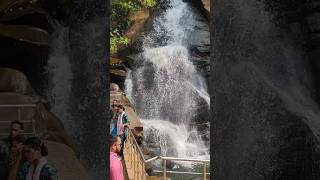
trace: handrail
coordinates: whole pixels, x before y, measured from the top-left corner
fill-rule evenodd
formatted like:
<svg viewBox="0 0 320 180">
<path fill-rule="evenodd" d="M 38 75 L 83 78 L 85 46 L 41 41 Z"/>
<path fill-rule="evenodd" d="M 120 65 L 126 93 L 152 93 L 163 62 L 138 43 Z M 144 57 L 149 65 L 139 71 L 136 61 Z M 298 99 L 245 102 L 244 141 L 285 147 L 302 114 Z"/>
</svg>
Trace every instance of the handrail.
<svg viewBox="0 0 320 180">
<path fill-rule="evenodd" d="M 162 170 L 164 179 L 166 180 L 166 173 L 187 174 L 203 174 L 203 179 L 206 180 L 206 176 L 211 174 L 206 172 L 206 167 L 210 162 L 210 160 L 197 159 L 179 158 L 175 157 L 157 156 L 151 158 L 147 160 L 145 158 L 131 130 L 129 130 L 129 136 L 131 136 L 132 137 L 135 148 L 138 149 L 139 155 L 140 153 L 140 158 L 142 159 L 143 163 L 146 163 L 154 161 L 158 159 L 162 159 L 163 161 L 163 166 L 164 170 L 163 171 Z M 189 172 L 168 171 L 166 171 L 166 161 L 168 160 L 179 161 L 183 161 L 196 162 L 203 163 L 204 167 L 203 168 L 203 173 Z"/>
<path fill-rule="evenodd" d="M 156 157 L 152 158 L 146 161 L 149 162 L 156 160 L 156 159 L 153 159 L 157 157 L 158 160 L 159 159 L 172 160 L 181 161 L 185 161 L 196 162 L 209 163 L 210 161 L 211 160 L 196 159 L 181 158 L 171 157 L 160 156 L 156 156 Z"/>
<path fill-rule="evenodd" d="M 36 107 L 36 104 L 0 104 L 0 108 L 4 108 L 19 107 Z"/>
<path fill-rule="evenodd" d="M 0 108 L 17 108 L 17 116 L 18 114 L 17 120 L 21 122 L 31 122 L 32 126 L 32 133 L 23 132 L 25 133 L 23 134 L 36 134 L 36 131 L 34 123 L 35 123 L 33 118 L 30 119 L 30 121 L 26 120 L 27 119 L 22 120 L 21 115 L 21 109 L 31 107 L 31 108 L 35 108 L 37 107 L 36 104 L 0 104 Z M 4 121 L 0 121 L 3 123 L 7 123 L 10 121 L 6 120 Z M 5 135 L 9 133 L 7 133 L 0 133 L 0 135 Z"/>
<path fill-rule="evenodd" d="M 176 171 L 166 171 L 166 173 L 179 174 L 187 174 L 198 175 L 202 175 L 203 173 L 192 172 L 188 172 Z M 153 172 L 159 173 L 163 173 L 165 171 L 157 170 L 153 170 Z M 210 173 L 206 173 L 206 175 L 210 175 Z"/>
<path fill-rule="evenodd" d="M 181 161 L 185 161 L 198 162 L 209 163 L 210 161 L 211 160 L 196 159 L 180 158 L 172 157 L 160 156 L 156 156 L 151 158 L 147 160 L 144 157 L 143 153 L 142 153 L 140 148 L 138 144 L 135 139 L 136 138 L 133 138 L 135 144 L 138 148 L 139 151 L 138 151 L 140 155 L 145 163 L 151 162 L 158 159 L 173 160 Z M 134 136 L 132 132 L 130 130 L 129 132 L 132 137 L 134 137 Z"/>
<path fill-rule="evenodd" d="M 142 158 L 143 161 L 145 162 L 146 161 L 142 152 L 141 151 L 141 150 L 135 138 L 134 137 L 133 132 L 132 134 L 131 130 L 129 130 L 130 135 L 133 137 L 134 143 L 137 147 L 139 153 Z"/>
</svg>

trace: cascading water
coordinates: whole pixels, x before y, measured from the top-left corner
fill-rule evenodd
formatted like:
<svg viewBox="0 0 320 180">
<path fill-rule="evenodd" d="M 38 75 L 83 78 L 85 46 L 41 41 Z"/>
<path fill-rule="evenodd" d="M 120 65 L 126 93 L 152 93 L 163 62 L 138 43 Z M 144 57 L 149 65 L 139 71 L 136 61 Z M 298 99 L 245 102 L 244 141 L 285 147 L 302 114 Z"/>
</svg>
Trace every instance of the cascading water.
<svg viewBox="0 0 320 180">
<path fill-rule="evenodd" d="M 106 132 L 107 126 L 106 117 L 108 117 L 106 106 L 108 100 L 103 97 L 107 97 L 106 93 L 107 85 L 105 63 L 102 59 L 106 59 L 104 51 L 103 44 L 100 37 L 105 33 L 105 18 L 95 18 L 88 22 L 77 21 L 72 26 L 64 27 L 57 31 L 57 35 L 51 45 L 52 52 L 48 61 L 49 86 L 47 92 L 48 99 L 50 103 L 51 107 L 50 111 L 54 113 L 62 122 L 68 135 L 73 139 L 76 144 L 76 150 L 77 156 L 84 165 L 88 174 L 94 179 L 105 179 L 104 171 L 106 162 L 104 158 L 106 154 L 105 147 L 107 140 Z"/>
<path fill-rule="evenodd" d="M 71 90 L 71 82 L 73 78 L 73 75 L 71 70 L 71 66 L 69 58 L 69 42 L 68 37 L 69 29 L 61 27 L 56 33 L 56 37 L 52 43 L 52 51 L 49 58 L 48 63 L 49 85 L 47 92 L 47 97 L 50 103 L 51 107 L 50 111 L 54 113 L 63 123 L 65 127 L 71 135 L 75 135 L 77 128 L 74 123 L 70 121 L 69 104 L 69 98 Z"/>
<path fill-rule="evenodd" d="M 205 102 L 205 107 L 209 113 L 210 98 L 207 92 L 207 87 L 205 81 L 191 60 L 191 56 L 188 49 L 189 43 L 195 39 L 194 28 L 197 16 L 189 5 L 181 0 L 170 0 L 168 5 L 168 9 L 159 16 L 154 19 L 153 26 L 153 30 L 146 35 L 143 40 L 143 53 L 136 56 L 135 60 L 141 62 L 142 66 L 132 69 L 126 81 L 126 94 L 131 98 L 144 125 L 144 133 L 146 137 L 146 144 L 156 154 L 170 156 L 207 159 L 209 156 L 209 146 L 203 141 L 197 128 L 193 122 L 197 115 L 201 102 Z M 208 124 L 206 129 L 202 129 L 206 132 L 209 129 Z M 209 38 L 209 34 L 207 34 L 207 41 Z"/>
</svg>

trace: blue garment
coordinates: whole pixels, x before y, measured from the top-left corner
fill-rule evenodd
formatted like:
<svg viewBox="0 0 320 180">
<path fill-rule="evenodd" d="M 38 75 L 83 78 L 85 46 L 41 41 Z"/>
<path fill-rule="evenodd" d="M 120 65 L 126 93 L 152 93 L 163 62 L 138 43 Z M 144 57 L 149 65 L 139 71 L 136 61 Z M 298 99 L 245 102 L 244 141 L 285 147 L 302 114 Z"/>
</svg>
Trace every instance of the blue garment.
<svg viewBox="0 0 320 180">
<path fill-rule="evenodd" d="M 117 128 L 116 123 L 117 125 L 117 121 L 112 119 L 110 125 L 110 133 L 113 137 L 117 136 Z"/>
</svg>

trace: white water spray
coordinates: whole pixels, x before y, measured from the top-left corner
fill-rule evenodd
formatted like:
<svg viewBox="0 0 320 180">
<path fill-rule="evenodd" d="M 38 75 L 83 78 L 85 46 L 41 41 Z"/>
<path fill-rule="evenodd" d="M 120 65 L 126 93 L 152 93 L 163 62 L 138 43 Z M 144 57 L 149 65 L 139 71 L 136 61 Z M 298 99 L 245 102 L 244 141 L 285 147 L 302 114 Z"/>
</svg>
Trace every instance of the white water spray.
<svg viewBox="0 0 320 180">
<path fill-rule="evenodd" d="M 129 77 L 126 81 L 126 92 L 134 101 L 138 114 L 142 118 L 145 129 L 146 141 L 151 140 L 158 142 L 160 155 L 206 159 L 209 158 L 209 146 L 204 143 L 198 132 L 196 127 L 191 126 L 192 122 L 196 116 L 200 101 L 206 101 L 208 108 L 210 103 L 210 98 L 207 92 L 207 87 L 203 78 L 198 72 L 196 68 L 190 60 L 190 56 L 188 50 L 188 40 L 192 34 L 194 19 L 198 16 L 191 11 L 188 5 L 180 0 L 171 0 L 169 7 L 163 14 L 154 20 L 154 30 L 144 38 L 143 47 L 144 52 L 140 55 L 140 59 L 135 60 L 141 61 L 143 65 L 137 69 L 133 69 Z"/>
<path fill-rule="evenodd" d="M 52 48 L 53 50 L 48 61 L 49 85 L 48 89 L 47 94 L 48 99 L 51 105 L 51 111 L 62 121 L 64 125 L 69 131 L 75 130 L 78 128 L 72 127 L 75 124 L 70 122 L 69 123 L 70 117 L 68 106 L 71 89 L 71 83 L 73 76 L 71 69 L 71 65 L 69 60 L 68 49 L 68 34 L 69 32 L 67 28 L 63 28 L 61 27 L 60 31 L 56 34 L 58 38 L 54 38 L 54 42 L 52 44 Z"/>
</svg>

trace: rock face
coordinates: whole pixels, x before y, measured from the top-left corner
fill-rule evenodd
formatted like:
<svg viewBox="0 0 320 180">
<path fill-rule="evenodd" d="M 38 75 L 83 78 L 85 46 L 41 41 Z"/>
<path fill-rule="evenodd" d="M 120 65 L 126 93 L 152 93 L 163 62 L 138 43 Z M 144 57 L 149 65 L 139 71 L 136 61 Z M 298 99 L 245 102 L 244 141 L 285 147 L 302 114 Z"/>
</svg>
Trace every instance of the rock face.
<svg viewBox="0 0 320 180">
<path fill-rule="evenodd" d="M 28 109 L 26 110 L 22 109 L 22 118 L 29 118 L 27 119 L 33 118 L 35 122 L 35 126 L 37 134 L 44 138 L 61 143 L 65 144 L 69 146 L 75 150 L 74 144 L 67 134 L 62 124 L 58 118 L 53 114 L 51 112 L 47 111 L 43 104 L 38 102 L 33 98 L 29 96 L 23 95 L 16 93 L 12 93 L 0 93 L 0 104 L 10 105 L 21 104 L 36 104 L 36 107 L 33 109 Z M 16 110 L 11 108 L 5 109 L 7 110 L 1 109 L 1 116 L 0 120 L 18 120 Z"/>
<path fill-rule="evenodd" d="M 25 118 L 32 118 L 35 120 L 36 130 L 40 134 L 52 140 L 68 145 L 73 148 L 75 148 L 74 145 L 66 133 L 62 124 L 58 118 L 55 115 L 48 111 L 42 102 L 43 100 L 38 97 L 33 90 L 26 76 L 22 73 L 16 70 L 8 68 L 0 68 L 0 104 L 6 105 L 27 104 L 35 104 L 37 108 L 25 110 L 29 112 L 23 115 L 28 116 Z M 1 110 L 1 120 L 17 120 L 15 109 L 9 109 Z"/>
<path fill-rule="evenodd" d="M 110 64 L 110 77 L 111 83 L 115 83 L 121 88 L 119 89 L 124 89 L 124 83 L 127 75 L 126 72 L 126 68 L 124 64 L 123 65 L 123 60 L 114 57 L 110 57 L 109 66 Z"/>
<path fill-rule="evenodd" d="M 76 150 L 75 143 L 70 138 L 59 119 L 52 113 L 48 111 L 44 105 L 36 97 L 28 80 L 24 74 L 15 70 L 7 68 L 0 68 L 0 105 L 35 104 L 35 108 L 21 108 L 21 119 L 29 122 L 24 122 L 25 130 L 26 133 L 32 133 L 32 135 L 28 134 L 26 136 L 31 136 L 35 135 L 47 140 L 47 143 L 49 151 L 49 155 L 48 159 L 50 163 L 56 167 L 62 180 L 74 179 L 89 180 L 88 172 L 77 158 L 75 154 Z M 17 116 L 17 109 L 11 108 L 0 108 L 0 120 L 1 124 L 0 129 L 0 134 L 8 136 L 9 132 L 10 123 L 6 122 L 9 121 L 18 120 L 19 116 Z M 33 119 L 33 124 L 29 120 Z"/>
<path fill-rule="evenodd" d="M 90 178 L 84 167 L 82 166 L 81 162 L 77 159 L 75 154 L 74 151 L 67 146 L 62 144 L 50 141 L 47 141 L 46 144 L 49 150 L 48 158 L 48 162 L 54 166 L 57 170 L 60 178 L 62 179 L 60 180 L 69 180 L 73 179 L 82 180 L 89 180 Z"/>
<path fill-rule="evenodd" d="M 0 92 L 14 92 L 22 94 L 28 94 L 30 95 L 34 93 L 34 91 L 25 75 L 18 71 L 13 69 L 7 68 L 0 68 Z"/>
<path fill-rule="evenodd" d="M 45 96 L 45 88 L 47 88 L 48 79 L 47 78 L 48 74 L 47 63 L 50 50 L 49 50 L 54 32 L 59 27 L 63 24 L 67 24 L 65 20 L 69 17 L 71 0 L 44 1 L 32 0 L 2 0 L 0 3 L 0 42 L 1 56 L 0 67 L 7 67 L 16 69 L 26 74 L 34 90 L 41 96 Z"/>
<path fill-rule="evenodd" d="M 109 148 L 108 143 L 108 132 L 109 128 L 107 120 L 111 118 L 111 112 L 108 105 L 109 99 L 109 77 L 108 79 L 109 69 L 107 59 L 109 56 L 108 50 L 109 46 L 106 39 L 108 39 L 106 31 L 109 27 L 107 19 L 108 15 L 107 11 L 108 7 L 106 1 L 101 0 L 93 1 L 75 0 L 72 13 L 69 19 L 70 25 L 69 37 L 70 49 L 70 64 L 73 77 L 71 84 L 71 89 L 72 93 L 69 98 L 70 120 L 77 125 L 73 135 L 76 139 L 80 153 L 80 159 L 88 169 L 93 179 L 102 180 L 110 175 L 104 171 L 109 168 L 109 157 L 105 150 Z"/>
<path fill-rule="evenodd" d="M 136 50 L 135 46 L 141 42 L 137 42 L 141 33 L 145 28 L 145 27 L 148 23 L 149 20 L 152 15 L 153 11 L 153 9 L 149 8 L 143 8 L 143 9 L 136 11 L 130 16 L 131 23 L 128 29 L 124 34 L 124 36 L 128 37 L 129 41 L 129 44 L 124 46 L 120 46 L 117 55 L 124 57 L 124 54 L 130 54 L 134 51 L 136 51 Z M 111 54 L 111 56 L 114 56 L 116 54 Z"/>
<path fill-rule="evenodd" d="M 125 36 L 126 36 L 130 39 L 130 43 L 133 43 L 136 39 L 138 34 L 142 29 L 145 23 L 148 19 L 150 15 L 150 9 L 143 9 L 134 13 L 131 17 L 132 24 L 129 29 L 125 34 Z"/>
<path fill-rule="evenodd" d="M 290 2 L 284 2 L 280 5 L 268 7 L 263 1 L 249 0 L 228 0 L 226 1 L 216 1 L 213 11 L 212 28 L 213 47 L 212 76 L 211 82 L 212 116 L 213 120 L 211 133 L 211 148 L 214 153 L 213 161 L 214 179 L 232 180 L 237 179 L 255 180 L 264 179 L 303 179 L 314 180 L 320 178 L 320 152 L 319 148 L 320 142 L 320 112 L 316 97 L 315 78 L 312 69 L 312 65 L 305 54 L 305 47 L 300 46 L 307 36 L 300 22 L 291 23 L 286 19 L 279 20 L 274 10 L 285 13 L 281 8 L 291 6 Z M 303 19 L 304 15 L 295 13 Z"/>
</svg>

